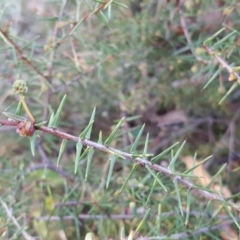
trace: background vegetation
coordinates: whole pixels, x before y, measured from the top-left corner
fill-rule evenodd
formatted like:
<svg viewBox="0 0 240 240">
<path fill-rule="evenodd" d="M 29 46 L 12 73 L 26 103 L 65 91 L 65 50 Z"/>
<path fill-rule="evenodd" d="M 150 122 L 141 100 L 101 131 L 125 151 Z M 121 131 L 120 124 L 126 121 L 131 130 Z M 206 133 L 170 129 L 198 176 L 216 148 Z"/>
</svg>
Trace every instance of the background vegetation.
<svg viewBox="0 0 240 240">
<path fill-rule="evenodd" d="M 78 136 L 88 124 L 94 107 L 96 111 L 91 137 L 92 141 L 99 142 L 99 131 L 104 141 L 109 135 L 120 118 L 126 117 L 110 145 L 114 148 L 129 152 L 143 124 L 145 128 L 134 154 L 142 154 L 145 142 L 149 142 L 147 152 L 156 155 L 164 151 L 178 141 L 180 145 L 173 148 L 155 162 L 166 169 L 174 157 L 174 176 L 179 176 L 196 163 L 212 155 L 200 168 L 188 172 L 199 177 L 191 178 L 187 175 L 187 181 L 193 182 L 203 189 L 237 203 L 239 188 L 239 96 L 240 92 L 235 74 L 231 75 L 230 70 L 238 66 L 239 52 L 239 4 L 231 0 L 214 1 L 206 0 L 166 1 L 126 0 L 120 1 L 51 1 L 1 0 L 0 5 L 0 43 L 0 84 L 1 88 L 0 103 L 2 112 L 15 113 L 20 98 L 11 91 L 14 80 L 21 79 L 26 81 L 29 89 L 25 99 L 37 122 L 49 121 L 51 113 L 57 109 L 66 93 L 66 101 L 60 116 L 59 130 Z M 156 173 L 117 156 L 111 175 L 112 155 L 95 150 L 89 169 L 88 154 L 80 160 L 75 174 L 76 143 L 68 141 L 58 166 L 57 164 L 62 139 L 39 131 L 36 143 L 36 154 L 32 156 L 28 138 L 19 136 L 11 126 L 0 127 L 0 191 L 1 195 L 0 222 L 1 239 L 189 239 L 239 239 L 239 210 L 227 206 L 227 202 L 215 203 L 211 197 L 196 194 L 168 176 Z M 228 68 L 218 62 L 217 56 L 226 61 Z M 223 31 L 213 39 L 208 38 L 224 27 Z M 208 39 L 206 45 L 212 52 L 208 52 L 201 46 Z M 234 89 L 226 98 L 226 93 L 234 85 Z M 3 113 L 0 119 L 8 119 Z M 131 172 L 129 180 L 123 185 Z M 179 146 L 186 140 L 184 147 Z M 145 140 L 149 132 L 149 141 Z"/>
</svg>

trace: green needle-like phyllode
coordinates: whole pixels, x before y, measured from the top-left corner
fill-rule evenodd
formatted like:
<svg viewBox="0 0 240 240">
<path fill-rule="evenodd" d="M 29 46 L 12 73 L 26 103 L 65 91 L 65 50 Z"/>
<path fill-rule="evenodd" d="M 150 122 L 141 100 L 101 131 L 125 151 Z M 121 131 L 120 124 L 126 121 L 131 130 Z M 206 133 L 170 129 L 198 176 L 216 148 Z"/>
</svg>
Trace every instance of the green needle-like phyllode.
<svg viewBox="0 0 240 240">
<path fill-rule="evenodd" d="M 18 94 L 21 95 L 23 95 L 27 93 L 28 89 L 26 82 L 23 80 L 16 80 L 13 84 L 13 91 Z"/>
</svg>

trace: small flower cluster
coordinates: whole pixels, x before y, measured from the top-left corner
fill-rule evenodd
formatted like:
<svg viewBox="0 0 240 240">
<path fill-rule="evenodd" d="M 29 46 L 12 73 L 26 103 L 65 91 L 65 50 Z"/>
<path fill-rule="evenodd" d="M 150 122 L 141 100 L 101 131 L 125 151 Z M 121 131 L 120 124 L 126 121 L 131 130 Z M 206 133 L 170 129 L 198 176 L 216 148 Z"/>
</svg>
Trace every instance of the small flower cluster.
<svg viewBox="0 0 240 240">
<path fill-rule="evenodd" d="M 13 91 L 18 94 L 21 95 L 23 95 L 27 93 L 28 89 L 26 82 L 23 80 L 16 80 L 13 85 Z"/>
</svg>

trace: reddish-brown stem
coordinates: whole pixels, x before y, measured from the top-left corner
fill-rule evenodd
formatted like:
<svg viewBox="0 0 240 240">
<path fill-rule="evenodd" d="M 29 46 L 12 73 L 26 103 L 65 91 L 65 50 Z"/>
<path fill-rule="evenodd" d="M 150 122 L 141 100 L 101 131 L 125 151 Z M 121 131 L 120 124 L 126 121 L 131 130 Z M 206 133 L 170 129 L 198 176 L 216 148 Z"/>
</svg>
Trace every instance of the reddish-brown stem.
<svg viewBox="0 0 240 240">
<path fill-rule="evenodd" d="M 240 211 L 240 205 L 225 200 L 222 196 L 215 193 L 212 193 L 205 190 L 201 189 L 197 186 L 187 179 L 180 176 L 173 172 L 169 169 L 153 163 L 143 158 L 138 157 L 134 157 L 133 155 L 126 152 L 121 151 L 117 149 L 100 144 L 87 139 L 82 139 L 78 137 L 64 132 L 57 129 L 50 128 L 45 126 L 40 127 L 36 127 L 36 131 L 37 130 L 56 136 L 62 139 L 70 140 L 75 142 L 79 142 L 86 146 L 88 146 L 111 154 L 115 154 L 126 160 L 135 162 L 142 166 L 147 166 L 151 169 L 162 174 L 167 175 L 176 181 L 177 181 L 189 189 L 192 189 L 193 192 L 198 195 L 201 195 L 208 199 L 218 201 L 226 204 L 239 211 Z M 0 120 L 0 124 L 8 126 L 15 126 L 19 123 L 5 120 Z"/>
<path fill-rule="evenodd" d="M 226 61 L 221 58 L 221 57 L 214 53 L 214 51 L 208 47 L 204 45 L 203 47 L 206 52 L 210 55 L 214 57 L 217 62 L 218 62 L 220 66 L 227 70 L 229 73 L 230 74 L 234 76 L 238 82 L 239 84 L 240 82 L 240 78 L 239 74 L 236 74 L 238 73 L 232 71 L 232 69 Z"/>
<path fill-rule="evenodd" d="M 19 122 L 15 121 L 4 120 L 0 120 L 0 125 L 5 126 L 17 126 Z"/>
</svg>

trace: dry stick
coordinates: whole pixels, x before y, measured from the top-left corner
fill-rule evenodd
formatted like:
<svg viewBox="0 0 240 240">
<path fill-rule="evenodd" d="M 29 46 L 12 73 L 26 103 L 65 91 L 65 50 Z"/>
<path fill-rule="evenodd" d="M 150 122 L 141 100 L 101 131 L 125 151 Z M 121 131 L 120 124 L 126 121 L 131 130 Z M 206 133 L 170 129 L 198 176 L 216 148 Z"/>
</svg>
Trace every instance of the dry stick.
<svg viewBox="0 0 240 240">
<path fill-rule="evenodd" d="M 11 220 L 16 227 L 18 231 L 22 233 L 23 237 L 27 240 L 34 240 L 34 238 L 32 237 L 25 231 L 24 230 L 19 224 L 15 218 L 12 214 L 6 203 L 0 198 L 0 201 L 3 207 L 4 208 L 8 218 Z"/>
<path fill-rule="evenodd" d="M 78 137 L 64 132 L 57 129 L 50 128 L 45 126 L 35 127 L 36 129 L 50 134 L 59 137 L 59 138 L 81 143 L 86 146 L 91 147 L 98 150 L 112 154 L 115 154 L 120 156 L 126 160 L 134 161 L 135 162 L 142 166 L 147 166 L 153 170 L 166 175 L 177 181 L 186 187 L 190 189 L 197 195 L 201 195 L 208 199 L 217 201 L 228 204 L 228 205 L 237 210 L 240 211 L 240 204 L 235 204 L 231 202 L 227 202 L 223 197 L 215 193 L 212 193 L 205 190 L 199 189 L 199 187 L 192 183 L 188 180 L 180 176 L 177 176 L 177 173 L 174 173 L 170 170 L 157 164 L 152 163 L 152 162 L 140 157 L 135 158 L 133 155 L 123 151 L 97 143 L 87 139 L 82 139 Z M 19 122 L 12 121 L 0 120 L 0 124 L 9 126 L 16 126 Z"/>
</svg>

